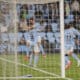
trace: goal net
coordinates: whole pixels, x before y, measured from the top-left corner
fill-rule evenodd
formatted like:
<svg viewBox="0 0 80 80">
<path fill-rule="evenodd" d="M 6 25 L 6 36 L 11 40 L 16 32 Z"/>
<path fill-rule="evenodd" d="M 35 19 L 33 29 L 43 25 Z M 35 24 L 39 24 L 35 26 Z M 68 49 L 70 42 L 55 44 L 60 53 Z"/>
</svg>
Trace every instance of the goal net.
<svg viewBox="0 0 80 80">
<path fill-rule="evenodd" d="M 38 80 L 38 79 L 45 80 L 52 78 L 56 78 L 54 79 L 61 78 L 59 79 L 63 78 L 69 80 L 70 80 L 69 78 L 65 78 L 65 69 L 64 50 L 64 34 L 63 36 L 64 30 L 64 15 L 63 0 L 60 1 L 56 0 L 0 0 L 0 65 L 1 63 L 0 70 L 0 79 L 7 80 L 5 79 L 12 80 L 17 79 L 15 80 L 21 79 L 21 80 L 25 79 Z"/>
</svg>

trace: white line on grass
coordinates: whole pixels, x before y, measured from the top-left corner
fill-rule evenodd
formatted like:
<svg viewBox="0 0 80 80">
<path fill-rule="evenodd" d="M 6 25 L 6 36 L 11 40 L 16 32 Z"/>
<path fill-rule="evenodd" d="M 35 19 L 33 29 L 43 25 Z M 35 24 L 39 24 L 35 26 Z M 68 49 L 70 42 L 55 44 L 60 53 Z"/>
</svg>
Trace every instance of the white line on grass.
<svg viewBox="0 0 80 80">
<path fill-rule="evenodd" d="M 18 65 L 30 68 L 37 71 L 47 74 L 53 76 L 57 76 L 55 77 L 29 77 L 30 79 L 33 78 L 62 78 L 60 76 L 53 73 L 48 72 L 34 67 L 31 67 L 27 65 L 19 63 L 17 63 Z M 1 60 L 15 64 L 16 62 L 11 61 L 3 58 L 0 58 L 0 60 Z M 20 78 L 18 77 L 5 77 L 8 78 Z M 67 78 L 64 79 L 71 80 L 73 79 Z M 27 77 L 19 77 L 22 78 L 29 78 Z M 0 78 L 1 80 L 1 76 Z"/>
<path fill-rule="evenodd" d="M 17 63 L 19 65 L 30 68 L 37 71 L 47 74 L 54 76 L 60 77 L 58 76 L 60 75 L 56 75 L 56 74 L 45 71 L 34 67 L 31 67 L 27 65 L 21 63 Z M 2 60 L 6 61 L 7 62 L 14 63 L 15 65 L 16 62 L 11 61 L 3 58 L 0 58 Z"/>
<path fill-rule="evenodd" d="M 0 77 L 0 79 L 5 79 L 3 78 L 8 79 L 15 79 L 13 80 L 18 79 L 41 79 L 39 80 L 44 79 L 63 79 L 65 78 L 58 77 Z M 73 79 L 66 78 L 64 79 L 67 80 L 71 80 Z"/>
</svg>

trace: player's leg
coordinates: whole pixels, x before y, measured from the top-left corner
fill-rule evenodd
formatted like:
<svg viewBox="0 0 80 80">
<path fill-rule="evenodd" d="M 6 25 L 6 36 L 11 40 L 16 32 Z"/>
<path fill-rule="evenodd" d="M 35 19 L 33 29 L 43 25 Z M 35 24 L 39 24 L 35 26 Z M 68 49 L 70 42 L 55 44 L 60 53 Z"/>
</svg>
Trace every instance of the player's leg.
<svg viewBox="0 0 80 80">
<path fill-rule="evenodd" d="M 80 63 L 80 60 L 76 54 L 74 52 L 73 47 L 71 47 L 70 53 L 73 53 L 71 54 L 73 58 L 77 61 L 79 67 Z"/>
<path fill-rule="evenodd" d="M 24 51 L 24 45 L 20 45 L 21 49 L 21 55 Z"/>
<path fill-rule="evenodd" d="M 29 66 L 33 66 L 32 61 L 33 63 L 34 53 L 31 52 L 29 62 Z"/>
<path fill-rule="evenodd" d="M 65 57 L 65 69 L 69 69 L 71 65 L 71 60 L 70 62 L 69 55 L 73 54 L 70 52 L 70 46 L 68 45 L 66 46 L 65 47 L 65 54 L 66 52 Z"/>
<path fill-rule="evenodd" d="M 72 53 L 72 57 L 76 60 L 79 61 L 79 60 L 78 56 L 74 53 Z"/>
<path fill-rule="evenodd" d="M 72 57 L 77 61 L 77 65 L 80 66 L 80 59 L 78 57 L 75 53 L 72 53 Z"/>
<path fill-rule="evenodd" d="M 79 60 L 78 56 L 74 53 L 74 50 L 72 46 L 70 52 L 73 54 L 71 54 L 74 59 L 78 61 L 79 61 Z"/>
<path fill-rule="evenodd" d="M 34 57 L 34 67 L 36 67 L 38 63 L 39 57 L 39 52 L 35 52 Z"/>
<path fill-rule="evenodd" d="M 71 62 L 67 54 L 65 56 L 65 69 L 69 69 L 71 65 Z"/>
<path fill-rule="evenodd" d="M 24 58 L 25 60 L 29 60 L 30 56 L 30 51 L 31 47 L 30 43 L 31 44 L 29 40 L 27 40 L 26 43 L 26 56 Z"/>
<path fill-rule="evenodd" d="M 30 52 L 29 47 L 25 46 L 26 56 L 24 58 L 25 60 L 29 60 L 30 56 Z"/>
<path fill-rule="evenodd" d="M 42 46 L 43 45 L 39 45 L 40 51 L 41 51 L 44 58 L 46 58 L 46 54 Z"/>
<path fill-rule="evenodd" d="M 38 63 L 39 58 L 39 54 L 40 50 L 38 45 L 36 44 L 34 47 L 34 67 L 36 67 Z"/>
<path fill-rule="evenodd" d="M 29 66 L 33 66 L 33 62 L 32 64 L 34 57 L 33 45 L 30 45 L 29 49 L 30 53 L 29 64 Z"/>
</svg>

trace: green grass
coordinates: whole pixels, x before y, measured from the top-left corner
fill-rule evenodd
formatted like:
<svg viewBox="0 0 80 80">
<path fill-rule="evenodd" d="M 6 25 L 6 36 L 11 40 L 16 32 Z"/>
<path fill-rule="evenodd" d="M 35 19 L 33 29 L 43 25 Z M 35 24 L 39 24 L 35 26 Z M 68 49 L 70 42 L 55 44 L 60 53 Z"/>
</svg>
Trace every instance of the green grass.
<svg viewBox="0 0 80 80">
<path fill-rule="evenodd" d="M 6 62 L 2 60 L 0 60 L 0 77 L 5 77 L 3 76 L 10 77 L 15 77 L 16 75 L 15 73 L 17 72 L 17 76 L 22 76 L 30 74 L 34 77 L 57 77 L 54 75 L 55 76 L 38 71 L 40 70 L 35 70 L 29 67 L 18 65 L 17 64 L 17 69 L 16 71 L 15 60 L 15 55 L 0 55 L 0 58 L 5 58 L 3 59 L 9 60 L 15 63 Z M 47 54 L 47 58 L 46 56 L 45 60 L 41 54 L 39 58 L 39 64 L 38 62 L 37 68 L 41 70 L 47 71 L 47 72 L 56 74 L 60 76 L 61 74 L 61 70 L 60 69 L 61 67 L 60 54 Z M 71 57 L 72 64 L 71 68 L 68 70 L 66 70 L 66 77 L 70 78 L 74 80 L 80 80 L 80 67 L 77 67 L 77 62 L 72 58 Z M 25 61 L 24 58 L 25 55 L 18 55 L 18 62 L 22 64 L 28 65 L 29 61 Z M 66 79 L 48 79 L 51 80 L 68 80 Z M 49 80 L 47 79 L 38 79 L 41 80 Z M 39 80 L 37 79 L 30 79 L 33 80 Z M 18 79 L 21 80 L 25 80 L 23 79 Z M 11 78 L 10 80 L 12 80 Z"/>
</svg>

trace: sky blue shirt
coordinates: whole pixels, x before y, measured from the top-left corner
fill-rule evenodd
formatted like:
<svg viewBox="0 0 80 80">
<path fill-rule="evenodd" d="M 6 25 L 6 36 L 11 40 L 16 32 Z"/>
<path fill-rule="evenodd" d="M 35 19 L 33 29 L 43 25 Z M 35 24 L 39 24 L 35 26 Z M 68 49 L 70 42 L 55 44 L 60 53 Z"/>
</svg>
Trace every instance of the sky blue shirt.
<svg viewBox="0 0 80 80">
<path fill-rule="evenodd" d="M 64 32 L 64 45 L 74 45 L 75 44 L 75 40 L 74 42 L 76 35 L 80 35 L 79 31 L 74 28 L 68 28 L 70 29 L 66 29 Z"/>
</svg>

